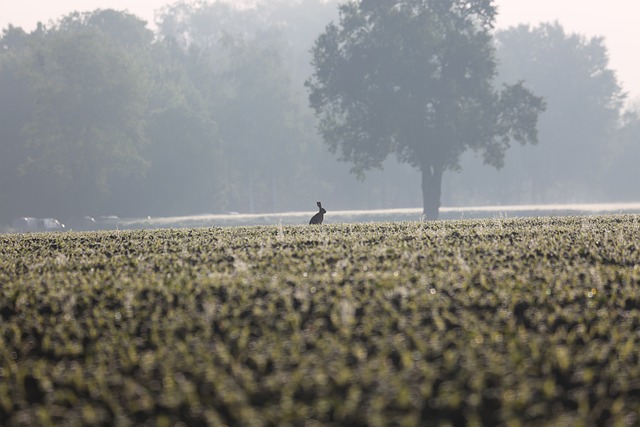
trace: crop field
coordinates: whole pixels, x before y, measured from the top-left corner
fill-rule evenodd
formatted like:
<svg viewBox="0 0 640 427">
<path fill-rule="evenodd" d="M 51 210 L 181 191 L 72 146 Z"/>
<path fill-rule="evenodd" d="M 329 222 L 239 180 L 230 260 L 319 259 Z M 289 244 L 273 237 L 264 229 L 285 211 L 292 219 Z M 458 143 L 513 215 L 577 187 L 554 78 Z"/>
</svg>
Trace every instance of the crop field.
<svg viewBox="0 0 640 427">
<path fill-rule="evenodd" d="M 0 425 L 186 425 L 241 426 L 592 425 L 639 425 L 640 415 L 640 215 L 582 217 L 279 226 L 18 234 L 0 236 Z"/>
</svg>

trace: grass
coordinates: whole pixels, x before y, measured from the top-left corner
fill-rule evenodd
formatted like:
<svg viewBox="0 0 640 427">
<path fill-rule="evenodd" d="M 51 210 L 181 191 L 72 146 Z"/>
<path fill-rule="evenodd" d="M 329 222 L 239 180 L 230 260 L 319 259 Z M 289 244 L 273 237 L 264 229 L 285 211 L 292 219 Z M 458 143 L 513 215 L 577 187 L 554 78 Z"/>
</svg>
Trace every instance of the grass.
<svg viewBox="0 0 640 427">
<path fill-rule="evenodd" d="M 632 425 L 640 422 L 640 249 L 640 217 L 632 215 L 614 216 L 328 225 L 250 227 L 12 235 L 0 235 L 0 424 L 157 425 L 332 425 Z"/>
</svg>

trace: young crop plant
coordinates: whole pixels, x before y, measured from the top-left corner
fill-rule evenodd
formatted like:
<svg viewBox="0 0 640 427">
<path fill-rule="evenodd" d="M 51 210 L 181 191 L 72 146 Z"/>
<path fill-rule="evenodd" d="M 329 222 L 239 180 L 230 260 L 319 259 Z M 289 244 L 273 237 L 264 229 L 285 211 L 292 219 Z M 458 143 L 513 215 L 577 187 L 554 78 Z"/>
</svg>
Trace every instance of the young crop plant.
<svg viewBox="0 0 640 427">
<path fill-rule="evenodd" d="M 386 223 L 243 227 L 0 235 L 0 425 L 118 424 L 257 425 L 627 425 L 638 424 L 640 403 L 640 251 L 640 216 L 612 216 Z"/>
</svg>

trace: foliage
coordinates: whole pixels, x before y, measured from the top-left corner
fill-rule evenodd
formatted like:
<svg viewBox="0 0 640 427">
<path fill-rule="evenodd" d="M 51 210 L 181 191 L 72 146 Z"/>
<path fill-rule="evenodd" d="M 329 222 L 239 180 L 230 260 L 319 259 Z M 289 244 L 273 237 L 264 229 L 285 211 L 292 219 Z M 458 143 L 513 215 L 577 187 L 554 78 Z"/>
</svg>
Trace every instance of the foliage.
<svg viewBox="0 0 640 427">
<path fill-rule="evenodd" d="M 111 204 L 119 207 L 118 211 L 122 215 L 134 216 L 181 215 L 197 212 L 212 212 L 224 207 L 224 202 L 218 196 L 223 183 L 221 169 L 223 158 L 216 120 L 212 113 L 206 95 L 192 78 L 195 53 L 181 51 L 170 39 L 157 42 L 151 49 L 150 97 L 146 120 L 146 134 L 149 141 L 140 154 L 150 165 L 143 179 L 131 174 L 121 179 L 112 179 L 114 193 L 110 200 Z"/>
<path fill-rule="evenodd" d="M 275 212 L 306 197 L 303 185 L 291 185 L 292 182 L 304 182 L 305 174 L 302 157 L 314 133 L 300 102 L 301 96 L 292 83 L 287 45 L 277 24 L 260 13 L 261 9 L 239 10 L 226 3 L 200 4 L 190 5 L 181 3 L 167 9 L 160 23 L 160 34 L 166 40 L 171 40 L 184 51 L 187 67 L 194 85 L 205 95 L 206 107 L 216 120 L 221 141 L 220 156 L 226 160 L 220 164 L 224 187 L 217 196 L 225 200 L 221 205 L 241 212 Z M 215 27 L 209 22 L 219 22 Z"/>
<path fill-rule="evenodd" d="M 134 170 L 140 167 L 136 154 L 144 140 L 142 129 L 146 97 L 144 83 L 132 60 L 123 49 L 113 44 L 109 38 L 95 31 L 89 30 L 78 33 L 55 34 L 34 55 L 33 59 L 40 64 L 33 64 L 31 77 L 33 97 L 37 100 L 34 121 L 27 127 L 28 143 L 37 157 L 23 167 L 27 170 L 31 167 L 53 169 L 52 177 L 59 177 L 61 190 L 72 188 L 83 178 L 82 184 L 91 184 L 90 191 L 105 191 L 109 170 L 105 166 Z"/>
<path fill-rule="evenodd" d="M 625 169 L 612 170 L 607 174 L 609 165 L 606 160 L 619 148 L 613 144 L 622 113 L 624 94 L 608 61 L 608 53 L 603 39 L 566 32 L 559 23 L 544 23 L 534 27 L 522 25 L 498 32 L 496 36 L 499 62 L 499 79 L 506 81 L 516 78 L 524 79 L 526 86 L 546 100 L 547 109 L 540 117 L 538 129 L 539 144 L 534 147 L 515 147 L 507 153 L 507 167 L 499 174 L 481 170 L 481 166 L 464 165 L 471 172 L 458 184 L 468 191 L 494 200 L 501 198 L 504 203 L 560 203 L 576 201 L 589 202 L 621 199 L 610 197 L 609 181 L 615 179 L 620 187 L 629 187 L 615 177 Z M 626 156 L 632 156 L 633 150 L 629 149 Z M 485 179 L 493 174 L 493 180 Z"/>
<path fill-rule="evenodd" d="M 134 46 L 135 41 L 123 38 L 127 29 L 109 23 L 126 25 L 151 39 L 149 33 L 137 19 L 130 15 L 121 15 L 121 21 L 115 20 L 112 13 L 98 11 L 93 14 L 73 14 L 51 29 L 40 27 L 30 35 L 22 34 L 22 40 L 0 57 L 21 90 L 13 102 L 20 106 L 13 114 L 20 114 L 10 132 L 8 145 L 17 147 L 12 175 L 7 190 L 31 201 L 18 207 L 37 214 L 45 204 L 49 215 L 68 215 L 79 209 L 85 212 L 94 208 L 109 192 L 108 182 L 111 175 L 144 172 L 145 163 L 139 154 L 146 141 L 144 129 L 148 93 L 141 46 Z M 120 39 L 104 31 L 102 27 L 121 29 Z"/>
<path fill-rule="evenodd" d="M 385 15 L 385 24 L 375 28 L 381 44 L 373 49 L 361 39 L 352 61 L 370 53 L 368 66 L 379 65 L 379 72 L 359 79 L 361 68 L 348 66 L 343 77 L 356 98 L 367 91 L 375 115 L 369 121 L 382 136 L 376 149 L 364 156 L 358 145 L 349 155 L 360 155 L 353 166 L 371 167 L 362 183 L 349 174 L 349 165 L 337 162 L 317 131 L 317 124 L 302 84 L 313 71 L 310 47 L 329 21 L 340 22 L 337 0 L 270 0 L 239 8 L 217 2 L 179 2 L 165 8 L 158 17 L 155 33 L 133 14 L 111 10 L 75 12 L 29 33 L 13 26 L 3 29 L 0 43 L 0 221 L 3 225 L 20 216 L 57 217 L 67 224 L 86 215 L 152 216 L 187 215 L 203 212 L 283 212 L 313 208 L 315 200 L 328 200 L 332 209 L 365 209 L 414 207 L 423 199 L 415 151 L 455 139 L 443 168 L 464 173 L 444 177 L 444 203 L 450 206 L 568 201 L 637 199 L 632 161 L 636 148 L 636 127 L 627 118 L 619 128 L 621 92 L 607 63 L 604 41 L 564 33 L 558 24 L 493 33 L 484 31 L 492 10 L 470 31 L 465 30 L 465 19 L 454 20 L 455 25 L 426 12 L 427 26 L 402 25 L 404 8 L 387 10 L 388 4 L 368 2 L 367 9 Z M 526 114 L 516 110 L 503 116 L 490 115 L 528 94 L 523 87 L 547 98 L 550 108 L 540 119 L 541 145 L 505 148 L 515 141 L 523 142 L 534 130 L 533 114 L 521 134 L 509 134 L 509 123 Z M 433 105 L 427 107 L 431 121 L 421 122 L 432 138 L 421 138 L 415 113 L 420 100 L 446 92 L 447 111 L 436 117 Z M 483 76 L 495 76 L 493 90 L 486 85 L 473 92 L 471 84 L 456 85 L 465 59 L 483 69 L 466 80 L 480 82 Z M 449 17 L 478 11 L 491 2 L 465 2 L 476 9 L 446 9 L 452 2 L 423 1 Z M 494 130 L 511 138 L 496 138 L 488 146 L 479 127 L 490 116 L 501 119 Z M 419 89 L 404 84 L 371 92 L 384 77 L 400 83 L 421 78 Z M 420 43 L 402 45 L 403 40 L 417 34 L 419 40 L 445 50 L 431 58 Z M 465 150 L 502 169 L 499 174 L 459 154 Z M 364 108 L 349 122 L 364 129 Z M 391 119 L 399 119 L 395 133 L 381 131 Z M 365 146 L 365 132 L 355 132 L 350 141 Z M 397 48 L 376 62 L 376 49 Z M 525 77 L 525 85 L 499 86 Z M 449 64 L 448 72 L 436 79 L 443 64 Z M 428 187 L 439 194 L 436 178 Z M 440 168 L 427 168 L 435 179 Z M 464 95 L 464 102 L 447 102 Z M 357 13 L 349 23 L 358 24 Z"/>
<path fill-rule="evenodd" d="M 567 193 L 591 193 L 603 170 L 603 158 L 620 116 L 624 99 L 624 95 L 613 70 L 609 68 L 608 54 L 602 37 L 589 38 L 575 34 L 567 34 L 557 22 L 531 28 L 527 26 L 516 27 L 500 33 L 498 37 L 505 75 L 517 75 L 526 80 L 529 87 L 547 99 L 548 110 L 541 118 L 539 127 L 541 144 L 535 152 L 526 154 L 526 161 L 517 160 L 519 165 L 526 168 L 544 168 L 548 173 L 538 175 L 536 185 L 541 191 L 550 187 L 565 187 Z"/>
<path fill-rule="evenodd" d="M 199 5 L 183 5 L 176 13 L 189 22 L 186 30 L 154 35 L 142 21 L 127 13 L 108 10 L 66 15 L 50 28 L 40 27 L 30 35 L 12 27 L 5 31 L 0 42 L 0 82 L 2 92 L 13 96 L 11 102 L 3 101 L 3 133 L 0 146 L 2 167 L 0 218 L 4 224 L 18 216 L 59 216 L 64 220 L 85 215 L 117 214 L 121 216 L 173 215 L 227 211 L 279 211 L 304 208 L 308 182 L 321 181 L 313 158 L 321 148 L 310 112 L 304 108 L 304 94 L 293 86 L 286 44 L 275 23 L 265 19 L 254 9 L 243 11 L 223 7 L 220 13 L 210 14 Z M 234 32 L 235 24 L 247 21 L 253 23 Z M 163 18 L 169 23 L 173 17 L 169 11 Z M 333 164 L 333 159 L 323 158 L 323 164 Z M 182 35 L 192 43 L 183 43 Z"/>
<path fill-rule="evenodd" d="M 152 424 L 300 425 L 314 422 L 323 425 L 480 425 L 537 424 L 595 425 L 636 423 L 640 404 L 639 332 L 640 309 L 640 216 L 608 216 L 600 217 L 326 225 L 320 227 L 286 226 L 50 234 L 0 235 L 0 423 L 10 425 L 57 424 Z"/>
<path fill-rule="evenodd" d="M 340 23 L 328 25 L 313 47 L 314 74 L 307 82 L 310 103 L 319 118 L 319 130 L 332 152 L 339 152 L 341 160 L 353 163 L 353 172 L 362 175 L 365 170 L 378 167 L 390 153 L 421 171 L 425 214 L 429 218 L 436 219 L 440 205 L 441 178 L 444 171 L 459 169 L 459 156 L 468 149 L 482 152 L 486 163 L 501 167 L 505 151 L 513 140 L 523 144 L 536 142 L 536 126 L 538 114 L 544 109 L 544 104 L 520 83 L 495 91 L 492 85 L 496 70 L 491 30 L 495 16 L 495 7 L 484 1 L 428 1 L 399 0 L 392 2 L 353 1 L 340 6 Z"/>
<path fill-rule="evenodd" d="M 640 99 L 629 110 L 623 114 L 619 128 L 615 134 L 604 162 L 604 190 L 611 200 L 640 200 L 640 193 L 636 184 L 640 178 L 635 161 L 640 155 Z"/>
<path fill-rule="evenodd" d="M 20 173 L 20 166 L 26 160 L 27 154 L 21 133 L 23 128 L 28 123 L 33 107 L 29 94 L 28 82 L 21 76 L 22 66 L 19 52 L 27 42 L 27 36 L 22 30 L 14 28 L 6 29 L 0 41 L 0 91 L 3 95 L 4 102 L 0 102 L 0 155 L 0 220 L 17 216 L 15 191 L 17 186 L 23 189 L 16 178 Z"/>
</svg>

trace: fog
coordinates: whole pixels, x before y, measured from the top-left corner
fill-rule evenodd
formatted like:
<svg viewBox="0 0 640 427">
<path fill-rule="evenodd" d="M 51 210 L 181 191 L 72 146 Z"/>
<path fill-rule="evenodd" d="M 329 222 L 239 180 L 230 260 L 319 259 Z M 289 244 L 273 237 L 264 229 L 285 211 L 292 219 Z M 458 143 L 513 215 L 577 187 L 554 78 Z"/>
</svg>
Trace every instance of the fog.
<svg viewBox="0 0 640 427">
<path fill-rule="evenodd" d="M 106 215 L 148 218 L 202 214 L 313 212 L 319 199 L 329 211 L 415 208 L 423 205 L 420 170 L 400 161 L 390 152 L 380 167 L 365 172 L 363 180 L 350 173 L 353 163 L 339 162 L 340 152 L 332 153 L 318 131 L 319 120 L 309 105 L 307 82 L 313 72 L 311 47 L 329 22 L 338 20 L 337 1 L 306 0 L 273 2 L 239 10 L 225 4 L 177 3 L 158 14 L 153 28 L 137 15 L 109 10 L 70 14 L 53 23 L 26 30 L 11 25 L 3 29 L 0 49 L 0 225 L 9 225 L 16 217 L 53 217 L 70 224 Z M 457 168 L 448 168 L 443 175 L 441 204 L 448 209 L 464 206 L 640 202 L 639 171 L 634 161 L 640 156 L 640 107 L 628 98 L 610 62 L 606 40 L 566 30 L 559 21 L 499 29 L 493 32 L 497 69 L 495 88 L 520 81 L 534 94 L 543 98 L 547 107 L 537 121 L 537 145 L 521 145 L 512 140 L 499 170 L 487 164 L 480 151 L 468 150 L 461 154 Z"/>
</svg>

